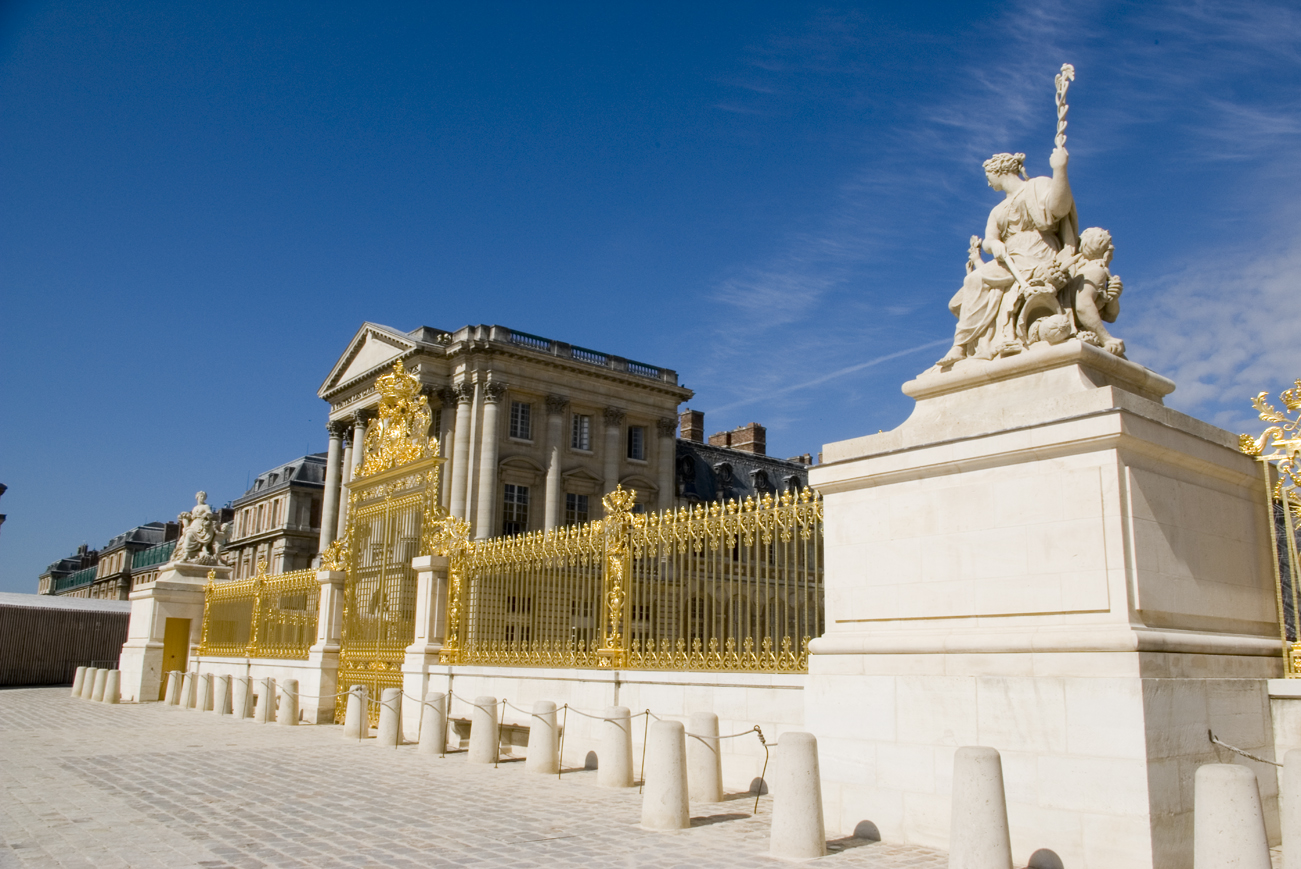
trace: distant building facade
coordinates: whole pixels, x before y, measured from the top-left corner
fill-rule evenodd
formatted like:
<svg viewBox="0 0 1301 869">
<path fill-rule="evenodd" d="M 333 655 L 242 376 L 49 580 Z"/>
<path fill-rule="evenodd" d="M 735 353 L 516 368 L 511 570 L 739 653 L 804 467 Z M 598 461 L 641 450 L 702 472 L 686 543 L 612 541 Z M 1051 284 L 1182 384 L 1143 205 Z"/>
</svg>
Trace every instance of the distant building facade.
<svg viewBox="0 0 1301 869">
<path fill-rule="evenodd" d="M 694 394 L 677 383 L 677 372 L 495 325 L 467 326 L 454 332 L 424 327 L 406 333 L 368 322 L 361 327 L 317 393 L 330 404 L 323 524 L 318 543 L 324 548 L 340 534 L 346 523 L 346 485 L 361 458 L 361 444 L 378 402 L 374 383 L 398 359 L 422 384 L 434 415 L 431 434 L 438 437 L 443 457 L 442 502 L 451 514 L 468 520 L 477 539 L 538 530 L 601 517 L 601 497 L 618 485 L 635 490 L 644 509 L 663 509 L 676 504 L 675 464 L 678 406 Z"/>
<path fill-rule="evenodd" d="M 231 503 L 233 523 L 226 547 L 227 560 L 235 568 L 233 578 L 240 579 L 254 575 L 261 560 L 267 563 L 269 573 L 280 573 L 309 568 L 318 552 L 327 454 L 319 453 L 300 457 L 261 474 L 245 494 Z"/>
<path fill-rule="evenodd" d="M 38 593 L 104 600 L 127 600 L 131 589 L 140 584 L 138 575 L 145 567 L 167 561 L 179 531 L 179 526 L 174 522 L 152 522 L 132 528 L 114 537 L 100 550 L 93 550 L 84 545 L 79 547 L 76 554 L 52 563 L 38 579 Z"/>
</svg>

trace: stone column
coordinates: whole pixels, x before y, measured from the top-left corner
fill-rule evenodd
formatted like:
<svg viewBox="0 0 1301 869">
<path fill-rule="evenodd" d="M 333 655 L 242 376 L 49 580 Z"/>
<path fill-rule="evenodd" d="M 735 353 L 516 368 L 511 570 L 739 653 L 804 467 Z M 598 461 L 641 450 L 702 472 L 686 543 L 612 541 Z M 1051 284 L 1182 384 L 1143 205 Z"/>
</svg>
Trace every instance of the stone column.
<svg viewBox="0 0 1301 869">
<path fill-rule="evenodd" d="M 342 458 L 340 476 L 340 488 L 337 512 L 338 516 L 335 534 L 336 539 L 342 538 L 346 529 L 348 500 L 345 486 L 352 480 L 353 466 L 353 443 L 355 439 L 350 431 L 345 428 L 343 440 Z"/>
<path fill-rule="evenodd" d="M 621 436 L 625 413 L 622 409 L 615 407 L 607 407 L 604 411 L 605 437 L 604 452 L 604 470 L 603 493 L 613 492 L 619 481 L 619 470 L 623 454 Z"/>
<path fill-rule="evenodd" d="M 411 560 L 417 576 L 413 643 L 407 647 L 402 669 L 404 694 L 402 713 L 403 719 L 415 733 L 418 729 L 422 712 L 419 698 L 424 697 L 428 690 L 429 669 L 437 665 L 447 629 L 448 572 L 449 560 L 446 556 L 426 555 Z"/>
<path fill-rule="evenodd" d="M 323 504 L 319 542 L 319 549 L 323 552 L 336 538 L 336 530 L 338 518 L 338 507 L 342 460 L 341 451 L 343 433 L 344 429 L 340 424 L 332 422 L 326 425 L 329 436 L 326 476 L 323 497 Z"/>
<path fill-rule="evenodd" d="M 476 387 L 472 382 L 463 381 L 455 386 L 457 405 L 455 428 L 455 439 L 452 460 L 452 476 L 449 513 L 459 518 L 466 518 L 468 495 L 467 488 L 471 445 L 470 440 L 471 418 Z"/>
<path fill-rule="evenodd" d="M 338 672 L 346 575 L 344 570 L 320 569 L 316 574 L 321 590 L 318 607 L 317 637 L 309 652 L 307 669 L 299 671 L 302 697 L 300 708 L 303 720 L 317 724 L 325 724 L 334 722 L 335 699 L 331 696 L 338 691 Z"/>
<path fill-rule="evenodd" d="M 458 404 L 456 391 L 449 387 L 445 387 L 436 391 L 441 404 L 441 428 L 438 434 L 441 455 L 450 461 L 442 468 L 440 479 L 441 487 L 440 502 L 446 509 L 450 504 L 452 476 L 450 462 L 454 448 Z"/>
<path fill-rule="evenodd" d="M 364 460 L 364 442 L 369 422 L 369 416 L 359 411 L 353 417 L 352 430 L 349 436 L 348 445 L 344 452 L 342 476 L 339 500 L 339 516 L 337 528 L 337 537 L 342 538 L 346 530 L 348 514 L 348 491 L 342 484 L 350 483 L 354 479 Z"/>
<path fill-rule="evenodd" d="M 494 525 L 497 489 L 497 474 L 500 404 L 506 392 L 505 384 L 491 381 L 485 384 L 483 393 L 484 405 L 484 426 L 477 475 L 479 482 L 479 492 L 477 515 L 474 525 L 475 539 L 491 538 Z"/>
<path fill-rule="evenodd" d="M 675 436 L 678 422 L 676 418 L 664 417 L 657 421 L 657 432 L 659 436 L 657 451 L 658 468 L 657 479 L 659 488 L 658 501 L 658 509 L 663 510 L 672 509 L 676 498 L 676 440 Z"/>
<path fill-rule="evenodd" d="M 550 530 L 560 525 L 563 508 L 562 499 L 561 458 L 563 445 L 564 415 L 569 402 L 568 398 L 560 395 L 549 395 L 546 399 L 547 421 L 547 463 L 544 518 L 544 529 Z"/>
</svg>

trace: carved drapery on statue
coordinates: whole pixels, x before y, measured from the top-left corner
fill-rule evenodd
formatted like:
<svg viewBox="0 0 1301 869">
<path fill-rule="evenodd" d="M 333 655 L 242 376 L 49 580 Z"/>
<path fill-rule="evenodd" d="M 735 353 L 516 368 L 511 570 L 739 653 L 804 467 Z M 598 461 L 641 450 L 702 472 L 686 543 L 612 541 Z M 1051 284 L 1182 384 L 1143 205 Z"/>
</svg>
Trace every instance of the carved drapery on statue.
<svg viewBox="0 0 1301 869">
<path fill-rule="evenodd" d="M 1105 324 L 1116 320 L 1123 283 L 1109 271 L 1114 248 L 1109 232 L 1098 227 L 1079 232 L 1079 221 L 1067 174 L 1066 130 L 1066 91 L 1074 77 L 1074 68 L 1065 64 L 1056 79 L 1058 124 L 1056 146 L 1050 158 L 1052 177 L 1025 178 L 1023 154 L 996 154 L 983 164 L 991 188 L 1005 193 L 1005 199 L 991 210 L 984 238 L 972 236 L 965 280 L 948 305 L 958 320 L 951 349 L 933 370 L 946 371 L 967 358 L 990 359 L 1015 355 L 1038 346 L 1058 344 L 1075 337 L 1123 358 L 1124 342 L 1111 335 Z M 983 260 L 982 250 L 994 258 Z"/>
</svg>

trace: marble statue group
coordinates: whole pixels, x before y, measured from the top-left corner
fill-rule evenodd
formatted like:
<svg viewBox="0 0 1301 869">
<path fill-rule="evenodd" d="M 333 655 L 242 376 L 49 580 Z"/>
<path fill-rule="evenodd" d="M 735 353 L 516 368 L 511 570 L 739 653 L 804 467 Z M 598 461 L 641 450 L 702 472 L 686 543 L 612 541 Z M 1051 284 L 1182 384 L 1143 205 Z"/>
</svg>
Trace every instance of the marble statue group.
<svg viewBox="0 0 1301 869">
<path fill-rule="evenodd" d="M 219 526 L 216 515 L 206 501 L 206 492 L 201 491 L 196 494 L 196 506 L 178 515 L 178 522 L 181 527 L 172 560 L 178 562 L 215 565 L 219 563 L 229 530 L 229 523 Z"/>
<path fill-rule="evenodd" d="M 991 359 L 1016 355 L 1046 341 L 1050 346 L 1075 337 L 1123 358 L 1125 344 L 1106 329 L 1117 318 L 1123 283 L 1109 271 L 1114 248 L 1108 231 L 1094 227 L 1081 231 L 1067 170 L 1069 155 L 1065 147 L 1066 90 L 1075 73 L 1068 64 L 1057 77 L 1058 133 L 1050 159 L 1051 177 L 1026 178 L 1023 153 L 998 153 L 982 164 L 990 186 L 1006 196 L 990 213 L 983 238 L 972 236 L 965 281 L 948 305 L 958 319 L 952 347 L 936 365 L 941 372 L 968 358 Z M 982 251 L 993 257 L 985 262 Z"/>
</svg>

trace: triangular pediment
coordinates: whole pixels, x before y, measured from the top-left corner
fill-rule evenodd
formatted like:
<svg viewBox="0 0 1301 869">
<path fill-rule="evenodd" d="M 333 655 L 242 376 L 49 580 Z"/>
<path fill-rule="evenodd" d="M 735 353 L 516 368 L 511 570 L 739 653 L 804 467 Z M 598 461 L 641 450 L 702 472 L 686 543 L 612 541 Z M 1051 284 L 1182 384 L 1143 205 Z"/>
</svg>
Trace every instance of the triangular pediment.
<svg viewBox="0 0 1301 869">
<path fill-rule="evenodd" d="M 341 356 L 318 392 L 322 399 L 336 388 L 368 373 L 386 367 L 396 358 L 412 350 L 417 346 L 415 342 L 400 332 L 377 324 L 365 323 L 351 341 L 345 353 Z"/>
</svg>

